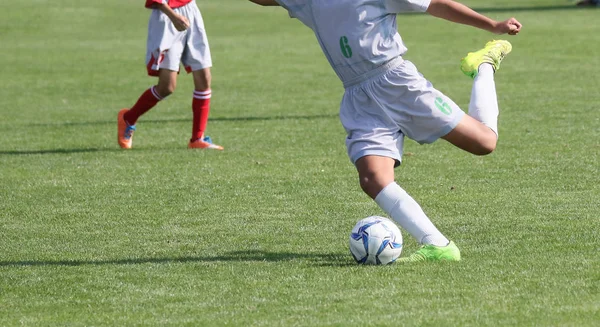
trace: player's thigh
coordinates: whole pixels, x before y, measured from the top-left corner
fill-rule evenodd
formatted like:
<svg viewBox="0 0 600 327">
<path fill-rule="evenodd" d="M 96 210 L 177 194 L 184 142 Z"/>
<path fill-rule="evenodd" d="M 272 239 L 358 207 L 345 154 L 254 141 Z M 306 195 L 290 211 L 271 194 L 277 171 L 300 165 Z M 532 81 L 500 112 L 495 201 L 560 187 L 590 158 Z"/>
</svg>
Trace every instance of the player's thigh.
<svg viewBox="0 0 600 327">
<path fill-rule="evenodd" d="M 389 117 L 395 121 L 406 136 L 420 143 L 431 143 L 450 132 L 459 122 L 465 114 L 455 102 L 441 92 L 434 88 L 432 84 L 421 75 L 412 63 L 405 61 L 401 66 L 389 72 L 380 80 L 372 85 L 372 92 Z"/>
<path fill-rule="evenodd" d="M 188 72 L 198 71 L 203 69 L 212 67 L 212 59 L 207 35 L 202 16 L 194 1 L 186 6 L 187 15 L 193 16 L 192 23 L 187 32 L 186 46 L 182 55 L 181 61 Z"/>
<path fill-rule="evenodd" d="M 347 134 L 346 141 L 346 145 L 349 158 L 355 165 L 357 160 L 365 156 L 371 155 L 392 158 L 397 166 L 400 164 L 403 149 L 404 137 L 397 124 L 392 120 L 388 116 L 368 92 L 361 85 L 356 87 L 346 90 L 340 108 L 340 120 Z"/>
<path fill-rule="evenodd" d="M 405 61 L 401 66 L 387 74 L 381 82 L 373 85 L 373 92 L 388 114 L 393 119 L 399 124 L 401 130 L 410 138 L 420 143 L 431 143 L 439 138 L 443 138 L 458 147 L 474 154 L 481 155 L 487 154 L 493 151 L 496 145 L 496 134 L 490 129 L 471 117 L 465 114 L 458 105 L 440 91 L 434 88 L 432 84 L 421 75 L 412 63 Z"/>
<path fill-rule="evenodd" d="M 149 20 L 147 47 L 146 54 L 146 63 L 148 70 L 148 74 L 152 76 L 158 76 L 159 69 L 166 69 L 174 71 L 179 71 L 181 59 L 185 45 L 185 33 L 181 33 L 176 30 L 166 15 L 154 9 Z"/>
</svg>

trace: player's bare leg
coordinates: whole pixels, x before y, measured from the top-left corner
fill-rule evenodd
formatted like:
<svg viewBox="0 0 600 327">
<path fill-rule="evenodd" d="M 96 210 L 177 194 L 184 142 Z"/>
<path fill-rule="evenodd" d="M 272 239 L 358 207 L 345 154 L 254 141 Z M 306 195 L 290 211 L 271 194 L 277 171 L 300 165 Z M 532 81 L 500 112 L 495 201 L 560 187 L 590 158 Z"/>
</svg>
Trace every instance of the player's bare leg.
<svg viewBox="0 0 600 327">
<path fill-rule="evenodd" d="M 210 90 L 211 86 L 212 78 L 211 69 L 209 68 L 205 68 L 200 70 L 194 71 L 192 73 L 193 76 L 195 89 L 201 91 L 206 90 Z"/>
<path fill-rule="evenodd" d="M 195 87 L 192 104 L 193 116 L 192 136 L 189 143 L 188 147 L 196 149 L 210 149 L 223 150 L 223 147 L 212 143 L 212 139 L 204 134 L 206 129 L 210 110 L 210 100 L 212 95 L 211 86 L 211 77 L 212 79 L 210 68 L 205 68 L 192 72 Z"/>
<path fill-rule="evenodd" d="M 356 166 L 359 176 L 359 182 L 362 189 L 365 193 L 373 199 L 375 199 L 380 192 L 388 185 L 394 181 L 394 170 L 395 160 L 388 157 L 369 155 L 371 156 L 365 156 L 357 160 Z"/>
<path fill-rule="evenodd" d="M 176 90 L 178 73 L 179 72 L 166 69 L 159 69 L 158 84 L 157 83 L 156 88 L 158 95 L 164 98 L 172 94 Z"/>
</svg>

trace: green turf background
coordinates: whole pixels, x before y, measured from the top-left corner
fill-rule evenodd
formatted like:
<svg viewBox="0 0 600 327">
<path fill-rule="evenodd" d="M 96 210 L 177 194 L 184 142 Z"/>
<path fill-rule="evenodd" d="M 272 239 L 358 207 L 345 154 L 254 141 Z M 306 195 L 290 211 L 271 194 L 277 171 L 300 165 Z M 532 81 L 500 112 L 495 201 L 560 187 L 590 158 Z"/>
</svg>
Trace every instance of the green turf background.
<svg viewBox="0 0 600 327">
<path fill-rule="evenodd" d="M 190 151 L 185 148 L 191 131 L 191 76 L 181 74 L 176 93 L 140 119 L 132 151 L 120 151 L 115 140 L 117 110 L 131 105 L 155 81 L 145 75 L 144 57 L 148 12 L 139 1 L 24 0 L 6 5 L 0 12 L 0 326 L 557 326 L 597 326 L 600 319 L 600 266 L 599 262 L 600 152 L 600 10 L 578 8 L 568 1 L 464 1 L 494 19 L 518 18 L 524 25 L 521 35 L 509 38 L 515 48 L 496 77 L 500 108 L 500 139 L 496 153 L 482 158 L 467 154 L 442 141 L 424 147 L 407 140 L 403 166 L 397 170 L 397 181 L 419 202 L 439 228 L 460 246 L 464 261 L 454 264 L 425 264 L 364 267 L 355 265 L 348 251 L 348 234 L 357 219 L 383 213 L 359 188 L 355 171 L 347 157 L 337 111 L 343 89 L 321 53 L 310 31 L 279 8 L 262 8 L 240 0 L 199 0 L 209 35 L 214 64 L 212 109 L 208 132 L 226 151 Z M 459 59 L 496 36 L 420 14 L 398 17 L 399 29 L 409 50 L 406 55 L 434 85 L 466 109 L 472 82 L 458 71 Z M 405 255 L 417 249 L 417 243 L 405 233 Z"/>
</svg>

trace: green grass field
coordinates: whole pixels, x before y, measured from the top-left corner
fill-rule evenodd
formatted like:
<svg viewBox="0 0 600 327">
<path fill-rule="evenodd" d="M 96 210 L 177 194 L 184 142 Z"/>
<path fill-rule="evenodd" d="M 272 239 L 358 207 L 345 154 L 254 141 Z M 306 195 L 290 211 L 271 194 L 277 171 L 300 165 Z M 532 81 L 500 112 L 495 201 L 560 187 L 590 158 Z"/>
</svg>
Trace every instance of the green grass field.
<svg viewBox="0 0 600 327">
<path fill-rule="evenodd" d="M 494 155 L 476 158 L 442 141 L 423 146 L 407 141 L 403 166 L 397 170 L 397 181 L 419 202 L 439 228 L 462 248 L 461 263 L 357 266 L 348 252 L 348 234 L 358 218 L 384 214 L 359 188 L 356 173 L 346 155 L 343 130 L 336 115 L 343 88 L 321 53 L 312 33 L 280 8 L 263 8 L 242 0 L 200 0 L 213 55 L 213 99 L 208 134 L 226 149 L 222 153 L 186 150 L 191 130 L 192 77 L 181 73 L 176 93 L 140 119 L 132 151 L 121 151 L 116 142 L 116 114 L 156 81 L 145 75 L 144 57 L 148 14 L 141 1 L 26 0 L 0 10 L 0 326 L 558 326 L 597 326 L 600 321 L 600 94 L 598 87 L 600 72 L 600 10 L 577 8 L 568 1 L 464 1 L 494 19 L 517 18 L 525 25 L 520 36 L 510 38 L 514 48 L 496 78 L 500 107 L 500 142 Z M 458 70 L 460 58 L 496 36 L 420 14 L 398 17 L 399 29 L 409 49 L 406 55 L 438 89 L 467 109 L 472 82 Z M 405 256 L 419 245 L 405 232 Z"/>
</svg>

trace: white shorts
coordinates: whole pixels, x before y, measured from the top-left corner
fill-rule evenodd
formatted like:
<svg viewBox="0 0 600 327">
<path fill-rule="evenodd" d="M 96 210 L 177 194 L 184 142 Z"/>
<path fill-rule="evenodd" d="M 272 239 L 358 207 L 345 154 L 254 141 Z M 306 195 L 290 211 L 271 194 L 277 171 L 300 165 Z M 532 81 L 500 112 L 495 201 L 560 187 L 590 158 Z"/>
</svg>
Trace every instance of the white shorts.
<svg viewBox="0 0 600 327">
<path fill-rule="evenodd" d="M 189 20 L 190 26 L 186 31 L 179 32 L 168 17 L 163 13 L 157 9 L 153 9 L 149 20 L 146 59 L 146 64 L 149 76 L 158 76 L 158 69 L 166 69 L 174 71 L 179 71 L 181 62 L 188 72 L 204 69 L 212 66 L 211 55 L 202 16 L 194 0 L 183 7 L 172 9 L 177 13 L 185 17 Z"/>
<path fill-rule="evenodd" d="M 354 163 L 360 158 L 367 155 L 375 155 L 389 157 L 396 160 L 396 167 L 400 164 L 403 151 L 404 135 L 420 143 L 431 143 L 450 132 L 459 122 L 465 114 L 453 101 L 436 89 L 422 76 L 411 62 L 403 60 L 401 64 L 381 75 L 347 88 L 342 100 L 340 110 L 340 119 L 347 133 L 346 145 L 350 160 Z"/>
</svg>

